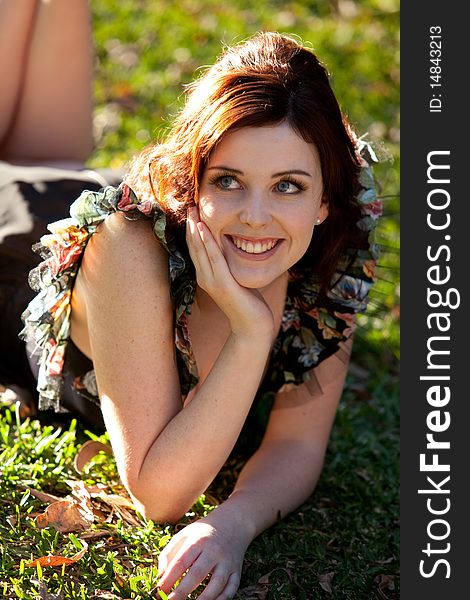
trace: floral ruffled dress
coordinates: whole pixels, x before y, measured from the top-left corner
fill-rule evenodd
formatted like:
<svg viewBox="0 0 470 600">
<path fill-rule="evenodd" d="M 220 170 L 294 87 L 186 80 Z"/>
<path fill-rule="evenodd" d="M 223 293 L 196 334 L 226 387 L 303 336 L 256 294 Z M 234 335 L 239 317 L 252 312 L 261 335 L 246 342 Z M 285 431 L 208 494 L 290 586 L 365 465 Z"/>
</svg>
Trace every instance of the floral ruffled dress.
<svg viewBox="0 0 470 600">
<path fill-rule="evenodd" d="M 168 253 L 171 293 L 174 304 L 175 345 L 182 396 L 186 395 L 198 382 L 198 372 L 188 332 L 187 317 L 190 312 L 196 289 L 195 271 L 185 241 L 184 227 L 169 223 L 166 215 L 156 202 L 142 202 L 125 182 L 117 187 L 107 186 L 99 192 L 84 191 L 70 208 L 70 218 L 49 224 L 49 231 L 34 248 L 44 259 L 30 274 L 30 286 L 38 292 L 23 314 L 24 328 L 21 335 L 38 361 L 38 376 L 39 408 L 62 412 L 63 374 L 70 332 L 71 297 L 84 249 L 102 221 L 113 212 L 122 212 L 129 220 L 146 219 L 152 227 L 154 235 Z M 326 299 L 319 304 L 319 285 L 313 274 L 301 277 L 291 275 L 280 331 L 273 347 L 268 368 L 261 388 L 263 392 L 286 391 L 311 379 L 313 370 L 319 363 L 340 350 L 340 344 L 350 336 L 354 327 L 354 315 L 365 310 L 369 291 L 374 281 L 374 269 L 377 257 L 377 247 L 370 243 L 367 249 L 349 249 L 340 264 Z M 358 226 L 366 235 L 373 230 L 381 211 L 381 201 L 377 198 L 372 171 L 367 161 L 363 159 L 359 181 L 362 187 L 357 197 L 362 213 Z M 99 403 L 94 370 L 76 376 L 73 382 L 74 389 L 89 400 Z M 364 155 L 369 146 L 365 143 L 359 147 Z"/>
</svg>

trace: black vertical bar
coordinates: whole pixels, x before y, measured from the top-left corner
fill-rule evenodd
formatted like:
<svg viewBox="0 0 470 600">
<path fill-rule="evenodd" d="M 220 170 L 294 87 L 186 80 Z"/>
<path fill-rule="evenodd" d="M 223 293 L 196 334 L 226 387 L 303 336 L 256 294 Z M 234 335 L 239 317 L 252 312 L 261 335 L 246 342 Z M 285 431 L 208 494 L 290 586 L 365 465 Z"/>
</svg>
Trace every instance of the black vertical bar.
<svg viewBox="0 0 470 600">
<path fill-rule="evenodd" d="M 470 199 L 470 133 L 467 89 L 470 69 L 469 56 L 470 29 L 461 13 L 462 3 L 429 0 L 425 2 L 403 2 L 401 7 L 402 135 L 401 139 L 402 309 L 401 337 L 402 381 L 401 418 L 401 498 L 402 502 L 401 539 L 401 597 L 405 600 L 470 598 L 467 581 L 467 545 L 470 532 L 467 484 L 470 480 L 469 457 L 470 435 L 470 354 L 468 350 L 469 319 Z"/>
</svg>

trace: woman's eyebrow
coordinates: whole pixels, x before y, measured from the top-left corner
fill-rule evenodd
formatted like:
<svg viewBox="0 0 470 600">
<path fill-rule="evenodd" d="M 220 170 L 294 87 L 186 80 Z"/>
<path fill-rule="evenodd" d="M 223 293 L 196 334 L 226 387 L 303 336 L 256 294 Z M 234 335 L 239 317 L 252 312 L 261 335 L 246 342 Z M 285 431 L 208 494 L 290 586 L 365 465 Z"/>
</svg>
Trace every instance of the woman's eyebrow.
<svg viewBox="0 0 470 600">
<path fill-rule="evenodd" d="M 288 175 L 293 175 L 293 174 L 306 176 L 308 177 L 312 177 L 312 175 L 305 171 L 292 169 L 294 170 L 289 170 L 282 172 L 274 173 L 272 176 L 273 178 L 276 177 Z M 221 165 L 220 166 L 216 166 L 208 167 L 207 171 L 208 170 L 220 170 L 227 171 L 235 173 L 242 175 L 244 174 L 242 171 L 229 167 Z"/>
<path fill-rule="evenodd" d="M 299 175 L 303 175 L 308 177 L 312 177 L 313 176 L 309 173 L 305 171 L 301 170 L 290 170 L 286 171 L 273 174 L 272 177 L 277 177 L 286 175 L 290 175 L 294 174 Z"/>
<path fill-rule="evenodd" d="M 220 166 L 216 166 L 208 167 L 207 170 L 219 170 L 228 171 L 242 175 L 243 175 L 243 172 L 239 170 L 229 167 L 221 165 Z"/>
</svg>

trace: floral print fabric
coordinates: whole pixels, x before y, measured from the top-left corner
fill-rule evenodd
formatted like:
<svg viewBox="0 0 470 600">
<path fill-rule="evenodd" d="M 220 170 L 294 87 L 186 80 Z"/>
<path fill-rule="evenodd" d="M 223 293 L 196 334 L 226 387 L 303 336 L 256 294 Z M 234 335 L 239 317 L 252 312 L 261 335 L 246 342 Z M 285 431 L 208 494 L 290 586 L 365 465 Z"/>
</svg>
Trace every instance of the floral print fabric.
<svg viewBox="0 0 470 600">
<path fill-rule="evenodd" d="M 198 372 L 188 333 L 187 322 L 196 289 L 195 271 L 186 245 L 184 227 L 169 222 L 168 217 L 156 202 L 141 202 L 127 184 L 123 183 L 117 188 L 109 186 L 98 192 L 84 191 L 70 208 L 70 218 L 49 224 L 49 231 L 34 248 L 44 259 L 30 274 L 30 286 L 38 292 L 23 314 L 24 328 L 21 335 L 38 359 L 39 371 L 37 387 L 39 392 L 39 408 L 63 411 L 61 404 L 63 381 L 62 375 L 70 329 L 71 295 L 83 252 L 90 238 L 104 219 L 113 212 L 121 212 L 129 219 L 148 219 L 156 238 L 168 252 L 171 292 L 175 309 L 175 346 L 182 394 L 186 395 L 198 382 Z M 365 310 L 369 290 L 373 282 L 377 253 L 377 247 L 370 244 L 366 250 L 349 249 L 341 261 L 326 300 L 319 304 L 319 285 L 313 274 L 290 275 L 286 301 L 281 327 L 273 348 L 268 369 L 262 385 L 263 392 L 286 391 L 309 380 L 313 367 L 339 350 L 339 344 L 350 336 L 354 327 L 354 315 Z M 362 187 L 357 197 L 362 213 L 357 226 L 367 234 L 372 231 L 381 212 L 381 201 L 377 198 L 371 167 L 363 158 L 359 181 Z M 75 389 L 99 404 L 94 372 L 90 370 L 74 380 Z M 365 142 L 358 149 L 366 154 L 368 146 Z"/>
</svg>

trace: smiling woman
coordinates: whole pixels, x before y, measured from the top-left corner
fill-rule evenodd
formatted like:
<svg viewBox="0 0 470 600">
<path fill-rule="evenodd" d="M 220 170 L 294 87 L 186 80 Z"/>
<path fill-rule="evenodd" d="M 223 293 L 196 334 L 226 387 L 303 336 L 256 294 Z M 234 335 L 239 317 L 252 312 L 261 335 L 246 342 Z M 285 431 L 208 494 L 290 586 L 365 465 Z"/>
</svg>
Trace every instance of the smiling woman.
<svg viewBox="0 0 470 600">
<path fill-rule="evenodd" d="M 38 407 L 73 411 L 96 422 L 101 417 L 108 431 L 122 480 L 140 511 L 154 520 L 176 522 L 207 488 L 250 423 L 249 414 L 266 401 L 266 392 L 274 399 L 267 426 L 249 434 L 263 439 L 249 458 L 230 497 L 206 517 L 182 529 L 160 554 L 161 589 L 167 592 L 181 579 L 169 598 L 184 599 L 210 574 L 210 580 L 200 599 L 232 598 L 238 588 L 245 551 L 256 535 L 300 505 L 312 493 L 321 470 L 327 443 L 347 370 L 356 313 L 365 310 L 376 257 L 368 239 L 379 212 L 365 145 L 357 140 L 341 114 L 325 70 L 314 54 L 291 38 L 275 33 L 262 33 L 231 49 L 189 89 L 187 102 L 165 143 L 153 145 L 141 153 L 120 186 L 83 192 L 70 209 L 71 219 L 51 224 L 39 247 L 46 258 L 29 277 L 38 294 L 25 310 L 23 336 L 32 352 L 31 363 L 37 362 Z"/>
</svg>

